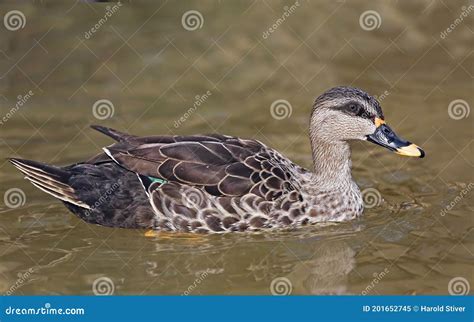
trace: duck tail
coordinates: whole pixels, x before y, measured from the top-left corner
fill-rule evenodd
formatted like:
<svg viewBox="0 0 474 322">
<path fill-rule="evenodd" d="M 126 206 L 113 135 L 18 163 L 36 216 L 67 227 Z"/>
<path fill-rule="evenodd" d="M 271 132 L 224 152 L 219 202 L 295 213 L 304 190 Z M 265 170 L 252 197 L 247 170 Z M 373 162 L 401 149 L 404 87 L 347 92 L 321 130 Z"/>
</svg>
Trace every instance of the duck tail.
<svg viewBox="0 0 474 322">
<path fill-rule="evenodd" d="M 85 209 L 90 209 L 90 206 L 83 202 L 76 196 L 75 191 L 68 183 L 72 175 L 72 173 L 58 167 L 45 164 L 40 162 L 15 158 L 9 158 L 9 161 L 20 171 L 25 175 L 25 179 L 29 180 L 34 186 L 58 199 Z"/>
<path fill-rule="evenodd" d="M 119 142 L 126 141 L 130 139 L 135 137 L 135 136 L 125 133 L 109 128 L 103 126 L 97 125 L 91 125 L 90 127 L 110 137 Z"/>
</svg>

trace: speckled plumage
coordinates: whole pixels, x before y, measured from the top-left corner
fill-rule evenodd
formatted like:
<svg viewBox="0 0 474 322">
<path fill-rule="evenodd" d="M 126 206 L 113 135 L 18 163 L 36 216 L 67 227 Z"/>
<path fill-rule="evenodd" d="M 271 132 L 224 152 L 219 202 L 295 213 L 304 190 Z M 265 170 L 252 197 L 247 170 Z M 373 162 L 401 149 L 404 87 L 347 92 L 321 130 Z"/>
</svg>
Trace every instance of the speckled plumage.
<svg viewBox="0 0 474 322">
<path fill-rule="evenodd" d="M 149 228 L 164 231 L 211 233 L 239 231 L 251 231 L 281 227 L 295 227 L 319 222 L 351 220 L 362 214 L 363 208 L 361 193 L 351 176 L 350 148 L 347 141 L 351 139 L 363 139 L 376 130 L 375 118 L 384 119 L 378 102 L 365 92 L 353 88 L 339 87 L 327 91 L 316 100 L 311 116 L 310 135 L 313 153 L 314 169 L 310 171 L 295 164 L 275 150 L 258 141 L 222 135 L 168 136 L 137 137 L 100 126 L 92 126 L 97 130 L 115 139 L 117 143 L 105 148 L 103 153 L 85 162 L 61 168 L 23 159 L 11 159 L 12 163 L 38 188 L 64 201 L 67 207 L 85 221 L 108 226 L 128 228 Z"/>
<path fill-rule="evenodd" d="M 268 228 L 301 225 L 324 221 L 341 221 L 353 218 L 362 212 L 362 204 L 357 186 L 339 187 L 335 190 L 319 191 L 314 188 L 313 176 L 311 172 L 293 163 L 274 150 L 255 140 L 247 140 L 221 135 L 206 136 L 139 138 L 128 139 L 106 148 L 107 154 L 120 165 L 139 174 L 156 216 L 156 221 L 153 228 L 170 231 L 199 232 L 214 232 L 256 230 Z M 167 179 L 167 183 L 151 182 L 150 177 Z"/>
</svg>

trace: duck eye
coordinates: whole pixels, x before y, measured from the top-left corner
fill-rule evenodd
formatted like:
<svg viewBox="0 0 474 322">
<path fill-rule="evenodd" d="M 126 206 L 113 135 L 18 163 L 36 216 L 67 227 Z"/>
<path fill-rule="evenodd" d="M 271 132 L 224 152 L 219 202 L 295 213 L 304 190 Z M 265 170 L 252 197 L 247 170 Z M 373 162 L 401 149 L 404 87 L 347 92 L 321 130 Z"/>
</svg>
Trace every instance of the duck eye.
<svg viewBox="0 0 474 322">
<path fill-rule="evenodd" d="M 351 103 L 348 107 L 349 112 L 353 115 L 358 116 L 363 116 L 364 112 L 360 105 Z"/>
</svg>

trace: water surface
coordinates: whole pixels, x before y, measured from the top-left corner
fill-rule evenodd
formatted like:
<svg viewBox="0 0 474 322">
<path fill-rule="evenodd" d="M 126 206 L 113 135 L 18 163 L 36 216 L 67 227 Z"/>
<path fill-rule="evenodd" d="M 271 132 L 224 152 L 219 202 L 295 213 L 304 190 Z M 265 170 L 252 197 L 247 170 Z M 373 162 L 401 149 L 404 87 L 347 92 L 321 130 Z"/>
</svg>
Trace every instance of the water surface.
<svg viewBox="0 0 474 322">
<path fill-rule="evenodd" d="M 272 283 L 290 284 L 291 294 L 448 294 L 448 283 L 462 278 L 472 285 L 473 235 L 473 115 L 468 115 L 473 104 L 473 12 L 444 37 L 440 35 L 473 2 L 457 1 L 386 2 L 382 3 L 329 1 L 310 2 L 300 1 L 296 4 L 269 1 L 231 1 L 126 3 L 95 29 L 106 9 L 106 4 L 92 5 L 80 2 L 63 5 L 45 0 L 31 4 L 2 4 L 2 12 L 19 9 L 26 17 L 25 27 L 14 32 L 1 27 L 0 84 L 0 116 L 7 118 L 0 127 L 0 154 L 64 165 L 89 158 L 112 141 L 88 128 L 90 124 L 101 124 L 141 135 L 160 134 L 222 133 L 261 140 L 305 167 L 312 167 L 307 131 L 308 117 L 313 99 L 327 88 L 338 85 L 354 85 L 380 97 L 387 122 L 402 136 L 425 148 L 427 156 L 424 160 L 403 158 L 366 142 L 353 144 L 353 175 L 362 189 L 374 189 L 382 196 L 376 206 L 368 209 L 360 220 L 341 224 L 316 226 L 289 232 L 203 236 L 160 235 L 146 238 L 143 231 L 106 228 L 83 223 L 51 197 L 31 186 L 7 161 L 0 161 L 0 192 L 3 197 L 14 188 L 25 193 L 19 208 L 0 201 L 0 292 L 10 294 L 93 294 L 93 281 L 112 281 L 114 294 L 270 294 Z M 203 18 L 201 28 L 191 31 L 182 27 L 182 16 L 189 10 L 198 10 Z M 282 98 L 291 104 L 291 114 L 279 121 L 270 114 L 271 103 Z M 359 16 L 369 9 L 379 13 L 378 29 L 363 30 Z M 114 104 L 108 119 L 93 113 L 93 104 L 102 98 Z M 461 114 L 450 112 L 449 104 L 462 99 Z M 211 95 L 197 108 L 190 111 L 197 98 L 210 91 Z M 30 91 L 34 94 L 12 114 L 13 106 Z M 283 23 L 277 21 L 286 12 L 290 12 Z"/>
</svg>

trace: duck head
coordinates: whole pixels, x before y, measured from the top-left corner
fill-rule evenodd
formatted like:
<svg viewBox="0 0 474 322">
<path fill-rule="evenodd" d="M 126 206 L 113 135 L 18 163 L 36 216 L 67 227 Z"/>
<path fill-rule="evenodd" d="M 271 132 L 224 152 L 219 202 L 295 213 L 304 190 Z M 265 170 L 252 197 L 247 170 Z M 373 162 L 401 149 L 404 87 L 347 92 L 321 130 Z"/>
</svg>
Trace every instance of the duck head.
<svg viewBox="0 0 474 322">
<path fill-rule="evenodd" d="M 399 137 L 385 122 L 383 113 L 379 103 L 376 99 L 360 89 L 349 87 L 335 87 L 327 91 L 316 99 L 312 111 L 310 129 L 311 138 L 313 142 L 318 143 L 335 144 L 352 140 L 366 140 L 381 146 L 400 155 L 423 158 L 425 154 L 421 148 L 414 144 Z"/>
</svg>

